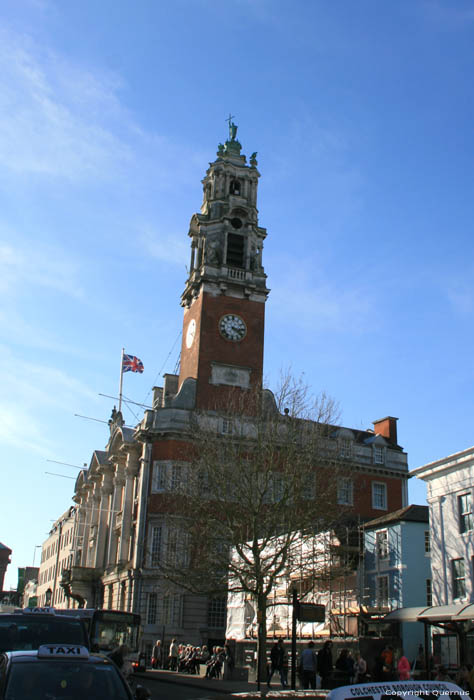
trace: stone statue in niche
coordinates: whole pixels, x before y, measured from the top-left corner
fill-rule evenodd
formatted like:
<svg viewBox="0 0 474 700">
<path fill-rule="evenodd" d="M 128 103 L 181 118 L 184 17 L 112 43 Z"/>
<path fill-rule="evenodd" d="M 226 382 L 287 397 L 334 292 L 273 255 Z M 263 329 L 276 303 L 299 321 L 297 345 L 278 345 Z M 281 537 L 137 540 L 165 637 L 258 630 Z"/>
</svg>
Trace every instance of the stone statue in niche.
<svg viewBox="0 0 474 700">
<path fill-rule="evenodd" d="M 222 256 L 221 245 L 219 241 L 215 239 L 208 239 L 206 242 L 205 255 L 205 259 L 206 263 L 214 265 L 220 265 L 222 261 Z"/>
<path fill-rule="evenodd" d="M 256 243 L 252 243 L 250 250 L 249 263 L 251 271 L 255 271 L 261 269 L 260 258 L 260 250 Z"/>
</svg>

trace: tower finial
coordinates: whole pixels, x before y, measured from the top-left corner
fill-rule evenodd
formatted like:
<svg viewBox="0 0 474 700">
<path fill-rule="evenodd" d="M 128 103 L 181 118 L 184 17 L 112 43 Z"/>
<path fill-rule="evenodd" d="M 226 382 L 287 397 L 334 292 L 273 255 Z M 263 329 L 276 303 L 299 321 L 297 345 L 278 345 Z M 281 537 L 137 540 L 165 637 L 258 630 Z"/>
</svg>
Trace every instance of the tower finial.
<svg viewBox="0 0 474 700">
<path fill-rule="evenodd" d="M 228 121 L 229 135 L 229 140 L 231 141 L 235 141 L 236 136 L 238 127 L 232 121 L 232 119 L 236 117 L 230 114 L 232 113 L 229 113 L 229 117 L 224 121 Z"/>
</svg>

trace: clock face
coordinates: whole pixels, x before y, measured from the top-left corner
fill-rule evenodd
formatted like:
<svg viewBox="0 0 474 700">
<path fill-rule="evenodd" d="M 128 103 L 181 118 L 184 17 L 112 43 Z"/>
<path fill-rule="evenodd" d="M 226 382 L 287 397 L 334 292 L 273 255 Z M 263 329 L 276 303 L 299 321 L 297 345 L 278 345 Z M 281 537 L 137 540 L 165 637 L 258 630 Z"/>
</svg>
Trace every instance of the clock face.
<svg viewBox="0 0 474 700">
<path fill-rule="evenodd" d="M 240 341 L 245 337 L 247 330 L 246 325 L 242 318 L 234 314 L 229 314 L 222 316 L 219 322 L 219 330 L 221 334 L 225 339 L 233 341 Z"/>
<path fill-rule="evenodd" d="M 189 323 L 186 335 L 186 347 L 189 348 L 192 346 L 194 339 L 196 331 L 196 322 L 193 318 Z"/>
</svg>

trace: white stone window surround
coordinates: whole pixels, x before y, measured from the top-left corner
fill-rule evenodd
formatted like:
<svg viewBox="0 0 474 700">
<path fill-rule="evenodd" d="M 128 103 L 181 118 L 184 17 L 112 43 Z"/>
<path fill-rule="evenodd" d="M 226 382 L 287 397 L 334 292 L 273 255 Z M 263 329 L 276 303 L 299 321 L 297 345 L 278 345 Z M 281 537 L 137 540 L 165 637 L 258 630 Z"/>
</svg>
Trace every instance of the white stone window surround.
<svg viewBox="0 0 474 700">
<path fill-rule="evenodd" d="M 171 523 L 167 522 L 156 522 L 151 524 L 150 531 L 148 538 L 148 566 L 155 569 L 161 565 L 180 566 L 186 569 L 189 565 L 189 538 L 177 519 L 176 522 Z"/>
<path fill-rule="evenodd" d="M 337 491 L 337 503 L 340 505 L 353 505 L 353 483 L 352 479 L 348 478 L 341 478 L 339 481 Z"/>
<path fill-rule="evenodd" d="M 372 484 L 372 508 L 376 510 L 387 510 L 387 485 L 383 482 L 377 482 L 373 481 Z"/>
<path fill-rule="evenodd" d="M 151 493 L 160 493 L 178 490 L 183 485 L 186 478 L 186 470 L 188 466 L 187 462 L 172 460 L 155 460 L 153 463 Z"/>
<path fill-rule="evenodd" d="M 457 495 L 458 516 L 459 522 L 459 532 L 462 534 L 469 532 L 473 530 L 472 498 L 472 495 L 470 491 L 465 492 Z"/>
<path fill-rule="evenodd" d="M 385 447 L 380 445 L 374 445 L 373 448 L 373 460 L 374 464 L 385 464 Z"/>
<path fill-rule="evenodd" d="M 147 624 L 151 624 L 153 625 L 157 623 L 158 603 L 158 597 L 156 592 L 148 592 L 147 595 L 146 621 Z"/>
<path fill-rule="evenodd" d="M 380 530 L 375 532 L 376 554 L 379 559 L 387 559 L 389 555 L 389 549 L 388 532 L 385 528 L 384 530 Z"/>
<path fill-rule="evenodd" d="M 460 558 L 452 559 L 451 564 L 452 582 L 453 598 L 454 600 L 463 599 L 466 595 L 466 581 L 465 560 L 461 556 Z"/>
</svg>

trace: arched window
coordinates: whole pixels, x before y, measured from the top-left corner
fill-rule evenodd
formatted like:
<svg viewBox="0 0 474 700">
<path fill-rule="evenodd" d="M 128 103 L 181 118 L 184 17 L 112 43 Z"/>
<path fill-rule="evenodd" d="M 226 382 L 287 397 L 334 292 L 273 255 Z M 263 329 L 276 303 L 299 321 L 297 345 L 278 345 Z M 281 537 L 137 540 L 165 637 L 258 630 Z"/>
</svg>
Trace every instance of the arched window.
<svg viewBox="0 0 474 700">
<path fill-rule="evenodd" d="M 241 191 L 241 188 L 240 181 L 236 179 L 232 179 L 230 183 L 230 188 L 229 190 L 230 194 L 239 196 Z"/>
</svg>

